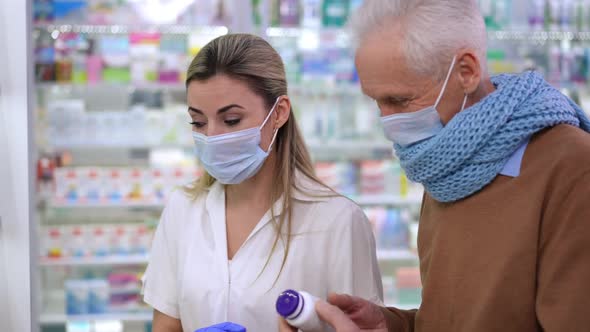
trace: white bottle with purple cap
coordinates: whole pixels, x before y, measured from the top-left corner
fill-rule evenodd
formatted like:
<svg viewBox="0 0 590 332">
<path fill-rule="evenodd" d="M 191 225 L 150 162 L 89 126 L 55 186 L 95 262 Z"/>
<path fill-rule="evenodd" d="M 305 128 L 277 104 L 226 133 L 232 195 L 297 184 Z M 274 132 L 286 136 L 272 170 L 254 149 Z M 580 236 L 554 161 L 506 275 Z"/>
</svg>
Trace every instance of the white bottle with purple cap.
<svg viewBox="0 0 590 332">
<path fill-rule="evenodd" d="M 315 303 L 319 299 L 306 292 L 302 291 L 286 290 L 279 295 L 276 304 L 276 309 L 279 315 L 286 319 L 288 324 L 303 331 L 323 331 L 324 326 L 318 316 L 315 310 Z"/>
</svg>

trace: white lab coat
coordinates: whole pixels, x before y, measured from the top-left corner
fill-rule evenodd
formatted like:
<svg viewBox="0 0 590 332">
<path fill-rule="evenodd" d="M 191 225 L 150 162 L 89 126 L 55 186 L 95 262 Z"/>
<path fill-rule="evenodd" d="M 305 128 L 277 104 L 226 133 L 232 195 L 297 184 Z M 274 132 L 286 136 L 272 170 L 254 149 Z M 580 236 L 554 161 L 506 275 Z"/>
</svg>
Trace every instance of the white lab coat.
<svg viewBox="0 0 590 332">
<path fill-rule="evenodd" d="M 329 292 L 347 293 L 368 299 L 382 305 L 383 294 L 381 276 L 376 256 L 375 242 L 369 222 L 359 207 L 343 196 L 318 197 L 298 191 L 294 192 L 292 240 L 288 256 L 280 276 L 276 279 L 282 263 L 284 250 L 283 244 L 280 240 L 267 267 L 263 270 L 276 235 L 269 210 L 263 217 L 230 262 L 227 258 L 224 185 L 217 183 L 193 202 L 179 190 L 172 195 L 164 211 L 155 235 L 148 267 L 144 277 L 144 300 L 155 309 L 167 315 L 181 320 L 184 332 L 192 332 L 200 328 L 227 321 L 244 325 L 249 332 L 278 331 L 278 317 L 275 310 L 276 297 L 285 289 L 304 290 L 324 299 Z M 308 180 L 299 182 L 314 194 L 326 194 L 322 187 Z M 279 200 L 275 205 L 275 215 L 281 211 L 282 205 Z"/>
</svg>

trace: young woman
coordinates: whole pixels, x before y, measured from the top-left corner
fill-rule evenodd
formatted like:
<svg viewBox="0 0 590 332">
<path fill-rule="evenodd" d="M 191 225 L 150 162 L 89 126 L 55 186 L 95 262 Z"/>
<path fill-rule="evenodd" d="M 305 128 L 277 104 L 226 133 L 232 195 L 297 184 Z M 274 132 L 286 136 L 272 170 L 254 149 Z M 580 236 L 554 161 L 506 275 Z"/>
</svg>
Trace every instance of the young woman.
<svg viewBox="0 0 590 332">
<path fill-rule="evenodd" d="M 153 332 L 189 331 L 229 321 L 245 326 L 250 331 L 278 331 L 278 317 L 275 311 L 276 297 L 285 289 L 305 290 L 319 297 L 326 297 L 329 292 L 343 292 L 370 299 L 379 304 L 382 300 L 382 286 L 371 228 L 361 209 L 351 201 L 334 193 L 315 177 L 313 166 L 292 112 L 282 60 L 275 50 L 264 40 L 253 35 L 235 34 L 217 38 L 203 48 L 189 66 L 187 78 L 187 99 L 197 156 L 206 174 L 184 190 L 175 192 L 169 200 L 156 232 L 144 284 L 144 300 L 154 308 Z"/>
</svg>

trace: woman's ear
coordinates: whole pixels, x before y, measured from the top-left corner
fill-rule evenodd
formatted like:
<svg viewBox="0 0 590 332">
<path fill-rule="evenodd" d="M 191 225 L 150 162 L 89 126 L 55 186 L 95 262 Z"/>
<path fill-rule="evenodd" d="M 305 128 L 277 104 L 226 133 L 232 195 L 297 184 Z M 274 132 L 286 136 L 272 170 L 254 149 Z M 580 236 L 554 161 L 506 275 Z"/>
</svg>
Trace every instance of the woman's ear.
<svg viewBox="0 0 590 332">
<path fill-rule="evenodd" d="M 274 128 L 277 129 L 281 128 L 289 119 L 291 112 L 291 104 L 290 100 L 288 96 L 281 96 L 279 101 L 276 106 L 275 113 L 276 115 Z"/>
</svg>

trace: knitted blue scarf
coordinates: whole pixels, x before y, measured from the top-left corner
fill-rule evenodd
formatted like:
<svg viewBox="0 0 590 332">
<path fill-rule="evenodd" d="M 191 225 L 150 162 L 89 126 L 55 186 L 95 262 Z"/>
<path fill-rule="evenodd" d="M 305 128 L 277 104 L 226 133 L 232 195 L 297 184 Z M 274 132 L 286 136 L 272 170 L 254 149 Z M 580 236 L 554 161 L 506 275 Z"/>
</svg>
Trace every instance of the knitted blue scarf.
<svg viewBox="0 0 590 332">
<path fill-rule="evenodd" d="M 459 113 L 435 136 L 429 139 L 407 147 L 395 146 L 396 153 L 409 179 L 424 185 L 426 191 L 436 200 L 442 202 L 451 202 L 463 199 L 477 192 L 490 183 L 499 173 L 513 154 L 525 140 L 541 130 L 561 124 L 569 124 L 590 132 L 590 121 L 579 106 L 550 85 L 538 74 L 533 71 L 517 75 L 502 75 L 491 78 L 497 90 L 476 104 Z"/>
</svg>

